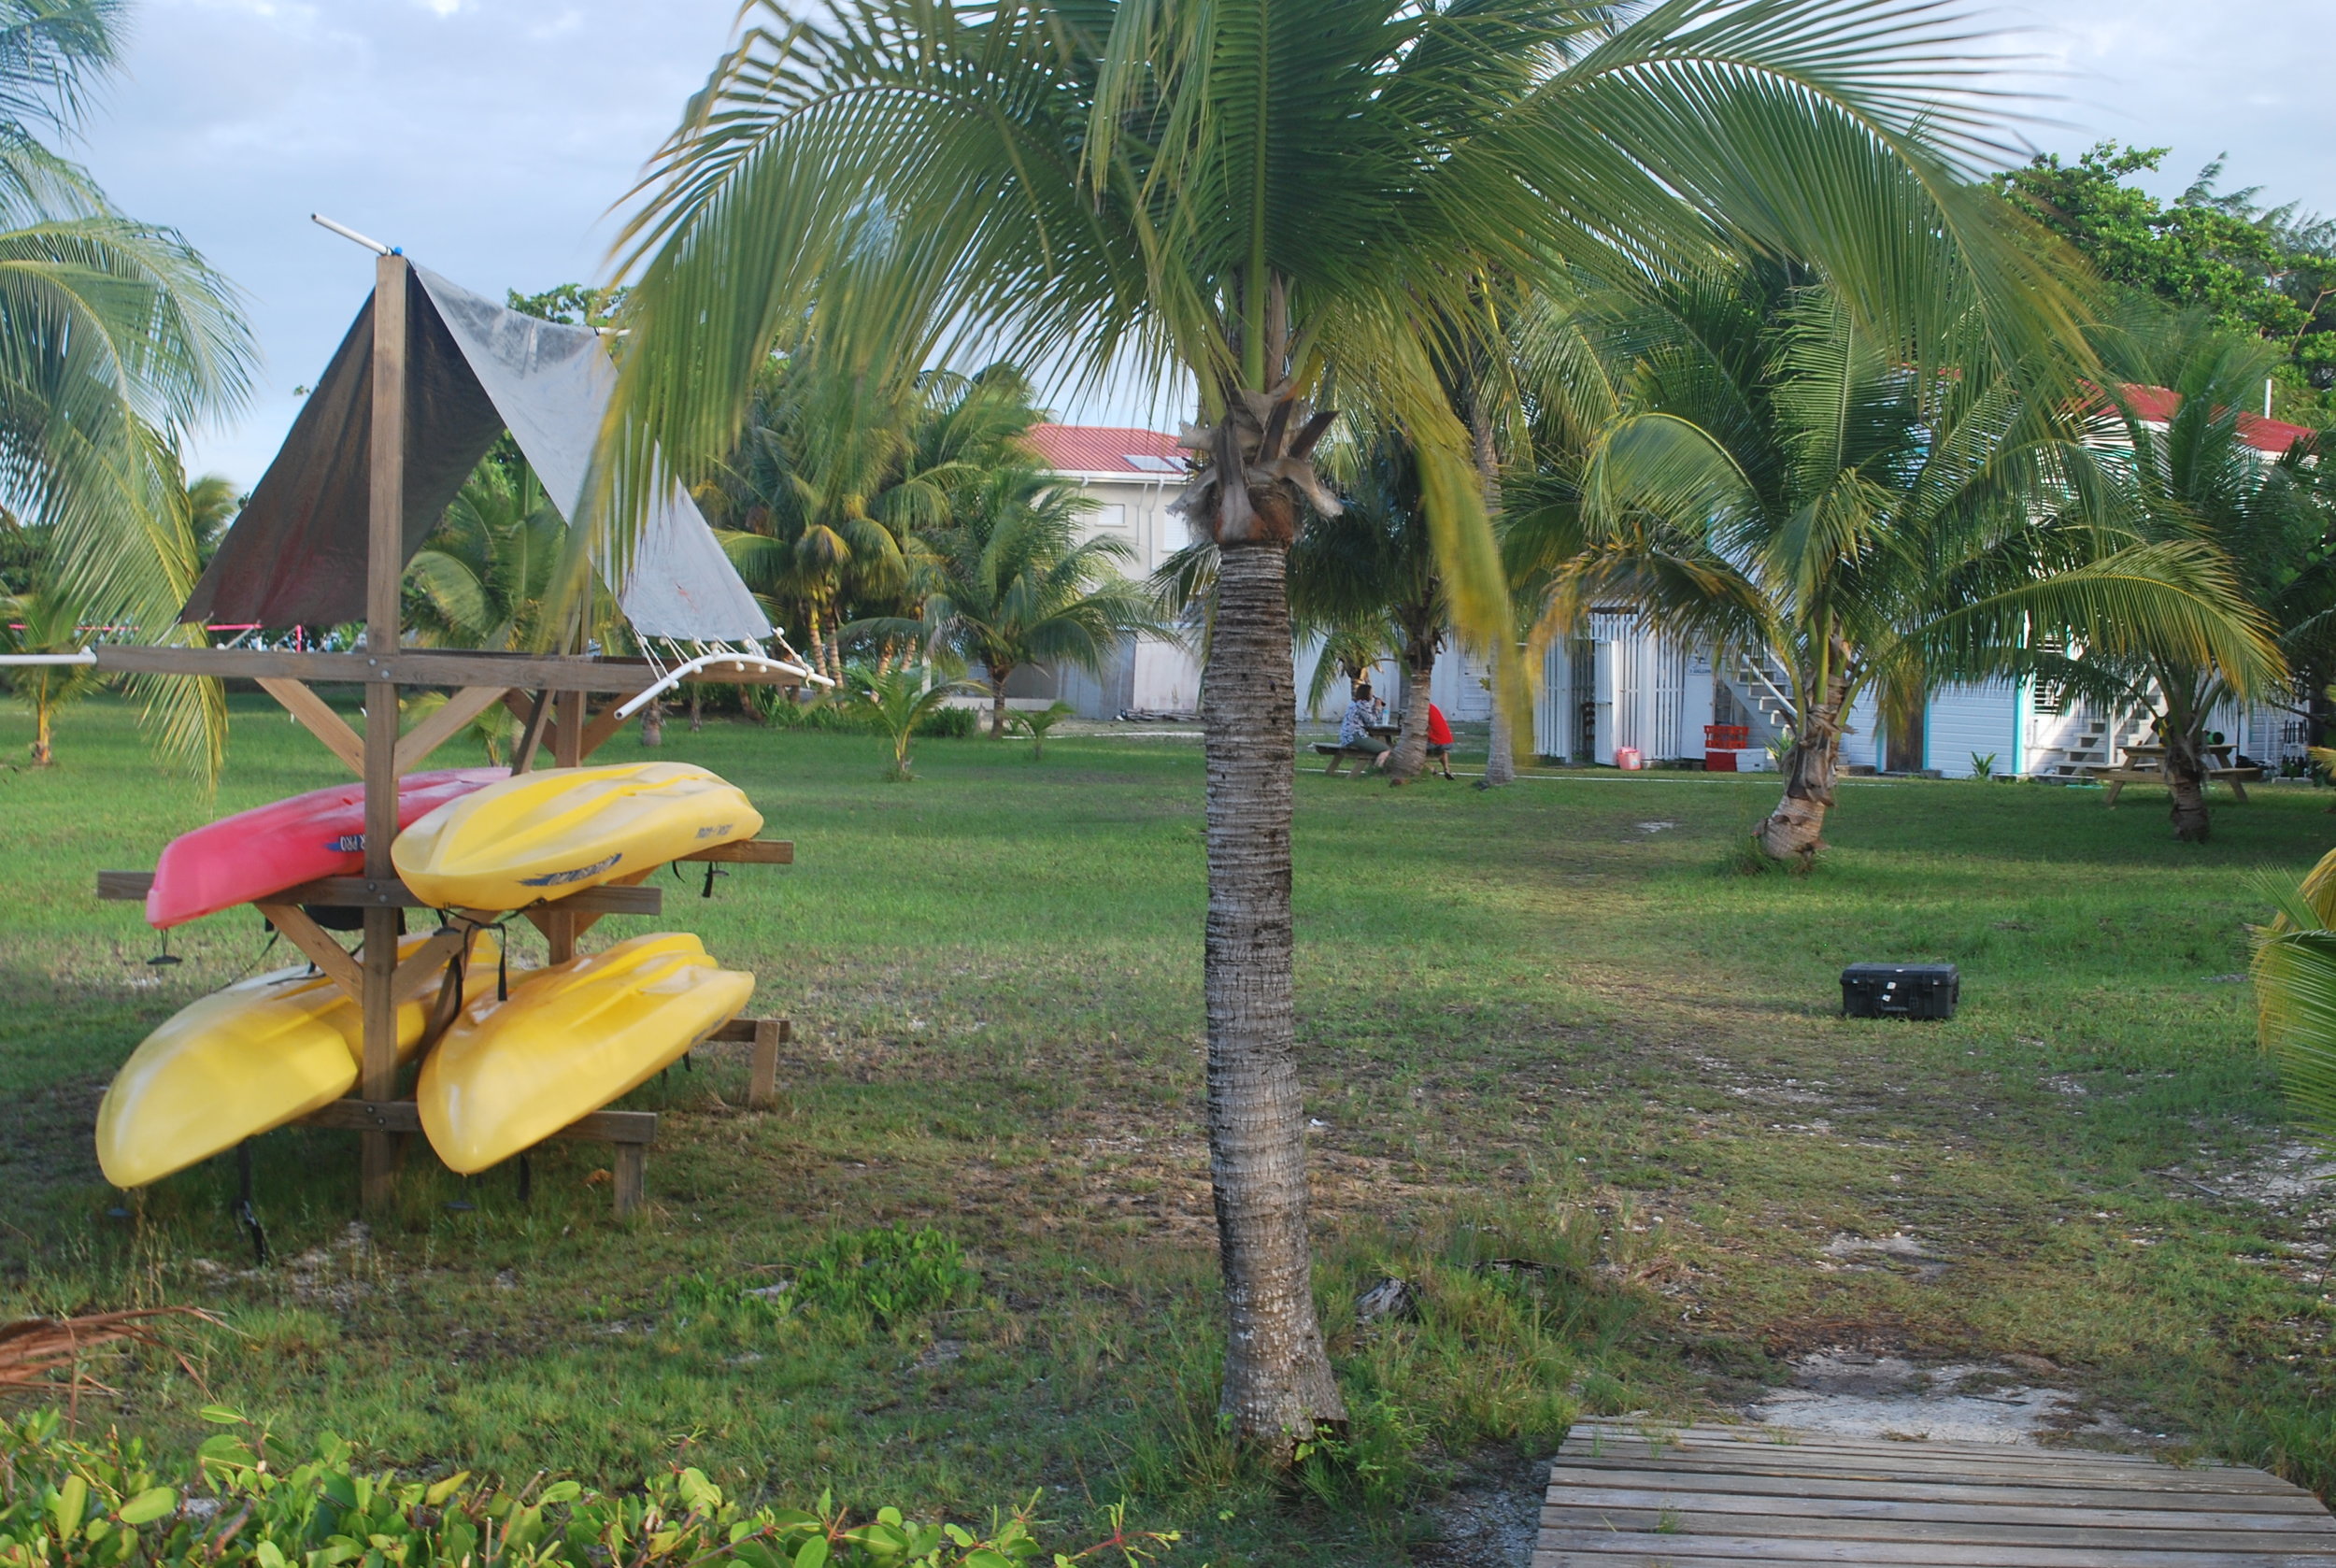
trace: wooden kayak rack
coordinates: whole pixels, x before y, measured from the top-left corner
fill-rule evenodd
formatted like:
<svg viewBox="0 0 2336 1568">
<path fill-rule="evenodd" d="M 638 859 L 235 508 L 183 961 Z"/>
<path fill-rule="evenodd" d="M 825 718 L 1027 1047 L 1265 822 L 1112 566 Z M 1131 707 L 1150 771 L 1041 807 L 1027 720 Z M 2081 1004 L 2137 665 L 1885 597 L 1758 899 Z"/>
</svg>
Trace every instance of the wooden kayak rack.
<svg viewBox="0 0 2336 1568">
<path fill-rule="evenodd" d="M 255 906 L 320 969 L 362 999 L 362 965 L 306 913 L 305 905 L 393 909 L 427 907 L 399 878 L 326 877 L 275 893 Z M 614 1214 L 620 1219 L 636 1211 L 645 1199 L 646 1151 L 655 1139 L 658 1117 L 654 1112 L 604 1111 L 591 1113 L 552 1134 L 551 1138 L 605 1142 L 614 1146 L 612 1193 Z M 605 915 L 655 915 L 662 912 L 663 889 L 635 884 L 601 886 L 514 911 L 465 911 L 481 925 L 521 914 L 548 934 L 557 923 L 569 926 L 569 941 Z M 416 1101 L 369 1098 L 361 1093 L 334 1103 L 300 1119 L 302 1125 L 382 1136 L 395 1146 L 422 1130 Z M 792 1037 L 790 1019 L 738 1018 L 706 1035 L 706 1042 L 751 1045 L 748 1109 L 767 1110 L 776 1105 L 778 1048 Z M 789 841 L 751 840 L 712 847 L 679 858 L 690 862 L 791 864 L 793 845 Z M 96 877 L 96 897 L 108 901 L 143 901 L 154 878 L 151 872 L 101 870 Z M 401 1000 L 441 979 L 459 940 L 435 954 L 429 946 L 398 966 L 397 975 L 412 970 L 420 983 L 397 986 Z M 451 1022 L 451 1012 L 430 1020 L 434 1035 Z"/>
<path fill-rule="evenodd" d="M 606 1142 L 614 1147 L 611 1176 L 613 1212 L 620 1219 L 636 1211 L 645 1200 L 647 1150 L 655 1140 L 660 1117 L 653 1111 L 601 1111 L 590 1114 L 551 1135 L 553 1139 Z M 707 1041 L 750 1043 L 752 1051 L 748 1107 L 765 1110 L 775 1104 L 778 1048 L 791 1037 L 790 1019 L 738 1018 L 708 1034 Z M 413 1100 L 372 1102 L 351 1097 L 335 1102 L 301 1119 L 301 1125 L 405 1137 L 421 1131 L 418 1106 Z"/>
<path fill-rule="evenodd" d="M 524 774 L 542 750 L 563 767 L 577 766 L 623 725 L 625 701 L 661 684 L 666 674 L 648 659 L 423 648 L 406 645 L 400 595 L 409 547 L 405 512 L 410 411 L 407 258 L 393 252 L 377 257 L 373 298 L 363 645 L 349 651 L 99 644 L 91 650 L 97 672 L 254 680 L 365 784 L 363 872 L 280 891 L 255 905 L 296 948 L 359 1003 L 362 1064 L 356 1096 L 320 1114 L 317 1125 L 353 1127 L 360 1134 L 360 1203 L 365 1210 L 385 1206 L 393 1187 L 398 1138 L 412 1129 L 397 1097 L 396 1013 L 401 1003 L 437 985 L 441 997 L 424 1044 L 453 1020 L 443 978 L 468 934 L 442 932 L 401 962 L 397 952 L 400 909 L 424 906 L 395 877 L 390 850 L 397 833 L 398 779 L 493 707 L 506 706 L 522 720 L 510 769 Z M 662 906 L 659 889 L 637 885 L 648 873 L 520 911 L 545 934 L 550 962 L 572 959 L 577 936 L 606 914 L 656 914 Z M 643 1125 L 603 1111 L 558 1135 L 609 1137 L 618 1144 L 618 1210 L 637 1203 L 647 1136 L 616 1138 L 613 1133 Z M 766 661 L 741 658 L 727 663 L 717 658 L 690 677 L 709 683 L 799 686 L 804 678 Z M 767 1103 L 785 1019 L 734 1021 L 755 1044 L 755 1084 Z M 308 917 L 302 905 L 353 906 L 363 910 L 363 946 L 352 954 Z M 684 860 L 789 864 L 791 844 L 753 841 L 704 850 Z M 319 682 L 360 684 L 364 694 L 362 728 L 353 726 L 312 689 Z M 413 687 L 446 690 L 444 705 L 401 734 L 398 694 Z M 100 898 L 143 898 L 150 873 L 100 872 Z M 465 924 L 493 924 L 509 912 L 459 911 Z"/>
</svg>

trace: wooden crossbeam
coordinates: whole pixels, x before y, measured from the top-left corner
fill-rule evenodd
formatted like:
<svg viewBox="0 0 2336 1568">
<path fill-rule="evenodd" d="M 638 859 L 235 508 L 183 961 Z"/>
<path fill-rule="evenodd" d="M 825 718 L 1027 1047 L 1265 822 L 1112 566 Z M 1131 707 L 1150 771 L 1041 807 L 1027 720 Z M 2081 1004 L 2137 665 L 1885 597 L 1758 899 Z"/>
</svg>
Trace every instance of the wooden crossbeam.
<svg viewBox="0 0 2336 1568">
<path fill-rule="evenodd" d="M 364 742 L 344 719 L 300 679 L 263 677 L 257 683 L 360 777 L 364 776 Z"/>
<path fill-rule="evenodd" d="M 363 997 L 363 981 L 360 963 L 296 904 L 267 902 L 256 906 L 305 956 L 352 997 Z"/>
<path fill-rule="evenodd" d="M 757 839 L 734 842 L 711 847 L 678 857 L 681 861 L 763 864 L 792 864 L 794 858 L 792 841 Z"/>
<path fill-rule="evenodd" d="M 335 652 L 102 644 L 95 646 L 96 668 L 105 673 L 188 675 L 221 678 L 290 678 L 313 683 L 359 684 L 383 682 L 403 686 L 441 687 L 506 686 L 530 690 L 550 688 L 630 697 L 655 683 L 661 675 L 644 660 L 399 648 L 381 657 L 366 651 Z M 750 670 L 702 677 L 716 683 L 798 685 L 800 678 Z"/>
<path fill-rule="evenodd" d="M 391 1100 L 373 1102 L 353 1097 L 334 1101 L 301 1120 L 306 1125 L 335 1130 L 411 1133 L 422 1131 L 417 1104 L 412 1101 Z M 659 1113 L 633 1111 L 599 1111 L 587 1116 L 549 1135 L 552 1139 L 605 1142 L 647 1147 L 654 1143 Z"/>
<path fill-rule="evenodd" d="M 302 904 L 329 904 L 362 906 L 374 902 L 392 906 L 427 907 L 399 882 L 385 885 L 362 877 L 323 878 L 274 895 L 278 901 Z M 794 860 L 792 841 L 751 840 L 709 847 L 677 858 L 683 862 L 762 864 L 792 864 Z M 598 889 L 586 890 L 563 900 L 578 910 L 603 914 L 654 914 L 662 906 L 644 906 L 643 898 L 657 896 L 657 890 L 629 898 Z M 151 871 L 103 870 L 96 873 L 95 896 L 102 901 L 144 901 L 154 879 Z M 605 893 L 605 903 L 580 903 L 577 900 L 592 900 Z"/>
<path fill-rule="evenodd" d="M 396 748 L 396 770 L 401 775 L 415 770 L 428 756 L 506 696 L 508 688 L 482 686 L 466 688 L 450 694 L 444 705 L 399 739 Z"/>
<path fill-rule="evenodd" d="M 622 703 L 611 704 L 584 726 L 578 760 L 589 757 L 618 732 L 629 720 L 618 714 Z"/>
<path fill-rule="evenodd" d="M 392 998 L 401 1005 L 408 998 L 434 982 L 450 961 L 468 946 L 476 931 L 443 931 L 433 935 L 415 952 L 400 961 L 390 980 Z"/>
<path fill-rule="evenodd" d="M 366 908 L 434 908 L 394 877 L 380 879 L 353 877 L 322 878 L 271 894 L 268 904 L 328 905 Z M 610 884 L 568 894 L 557 903 L 577 913 L 655 915 L 662 912 L 662 891 L 653 886 L 625 887 Z M 151 872 L 99 871 L 96 882 L 98 899 L 113 901 L 143 901 L 154 877 Z M 465 911 L 489 922 L 501 919 L 506 911 Z"/>
</svg>

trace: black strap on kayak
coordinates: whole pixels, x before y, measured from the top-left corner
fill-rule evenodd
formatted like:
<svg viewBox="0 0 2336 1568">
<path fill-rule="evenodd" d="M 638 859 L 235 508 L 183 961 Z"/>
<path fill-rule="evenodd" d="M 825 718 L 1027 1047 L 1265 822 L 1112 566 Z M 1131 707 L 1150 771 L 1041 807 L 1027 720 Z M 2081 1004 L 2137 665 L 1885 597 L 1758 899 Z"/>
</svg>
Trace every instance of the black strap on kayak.
<svg viewBox="0 0 2336 1568">
<path fill-rule="evenodd" d="M 727 871 L 719 868 L 716 862 L 705 862 L 705 868 L 703 887 L 700 897 L 709 900 L 713 895 L 715 877 L 719 875 L 728 875 Z M 678 860 L 667 862 L 677 881 L 687 882 Z"/>
</svg>

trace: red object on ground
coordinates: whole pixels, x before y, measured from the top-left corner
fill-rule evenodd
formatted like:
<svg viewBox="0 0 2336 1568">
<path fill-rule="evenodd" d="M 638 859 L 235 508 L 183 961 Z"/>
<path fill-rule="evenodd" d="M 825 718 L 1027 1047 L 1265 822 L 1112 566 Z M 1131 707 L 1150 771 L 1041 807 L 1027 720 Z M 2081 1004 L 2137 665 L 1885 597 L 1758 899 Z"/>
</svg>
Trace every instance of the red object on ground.
<svg viewBox="0 0 2336 1568">
<path fill-rule="evenodd" d="M 1737 751 L 1733 749 L 1706 750 L 1703 768 L 1707 772 L 1719 772 L 1733 773 L 1739 771 L 1737 764 Z"/>
<path fill-rule="evenodd" d="M 1703 726 L 1707 749 L 1731 751 L 1749 748 L 1749 727 L 1745 725 L 1710 724 Z"/>
<path fill-rule="evenodd" d="M 356 875 L 363 869 L 364 787 L 353 781 L 298 795 L 226 818 L 177 837 L 163 850 L 146 900 L 149 923 L 162 930 L 323 877 Z M 400 779 L 398 821 L 402 830 L 438 805 L 508 777 L 508 769 L 497 767 L 417 773 Z"/>
<path fill-rule="evenodd" d="M 1428 711 L 1426 729 L 1426 738 L 1429 745 L 1448 747 L 1454 744 L 1454 735 L 1440 707 L 1431 702 Z"/>
</svg>

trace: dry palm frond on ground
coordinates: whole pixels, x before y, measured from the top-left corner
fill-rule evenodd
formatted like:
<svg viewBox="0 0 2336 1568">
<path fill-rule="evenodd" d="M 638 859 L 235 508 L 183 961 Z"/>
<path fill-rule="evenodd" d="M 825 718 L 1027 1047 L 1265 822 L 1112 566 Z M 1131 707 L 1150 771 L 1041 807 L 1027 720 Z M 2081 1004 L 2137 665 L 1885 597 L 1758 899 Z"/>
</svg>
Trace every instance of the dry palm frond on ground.
<svg viewBox="0 0 2336 1568">
<path fill-rule="evenodd" d="M 192 1307 L 167 1306 L 53 1319 L 33 1318 L 0 1324 L 0 1393 L 27 1390 L 105 1389 L 81 1367 L 81 1360 L 89 1351 L 109 1345 L 129 1344 L 168 1348 L 152 1325 L 156 1319 L 174 1317 L 192 1318 L 209 1324 L 220 1321 L 209 1314 Z M 62 1370 L 67 1375 L 61 1382 L 53 1375 Z"/>
</svg>

